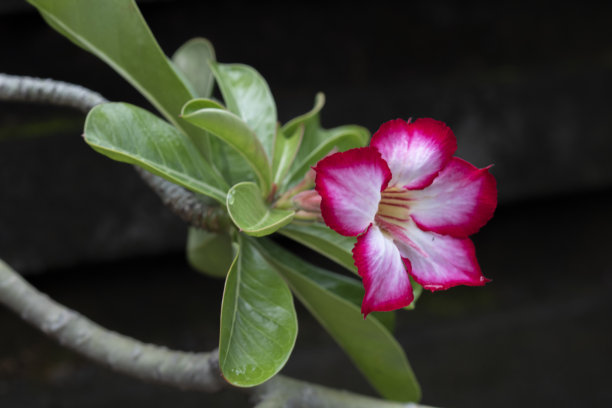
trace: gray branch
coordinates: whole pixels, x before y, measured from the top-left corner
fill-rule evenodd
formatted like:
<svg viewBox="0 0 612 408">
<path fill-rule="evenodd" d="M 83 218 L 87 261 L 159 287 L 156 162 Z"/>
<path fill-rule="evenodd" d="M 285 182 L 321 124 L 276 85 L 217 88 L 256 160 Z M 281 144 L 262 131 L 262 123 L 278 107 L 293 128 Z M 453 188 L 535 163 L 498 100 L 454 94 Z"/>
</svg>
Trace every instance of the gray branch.
<svg viewBox="0 0 612 408">
<path fill-rule="evenodd" d="M 103 97 L 97 93 L 81 86 L 59 81 L 48 79 L 43 79 L 24 76 L 13 76 L 0 73 L 0 99 L 15 101 L 32 102 L 71 107 L 78 109 L 86 113 L 93 107 L 102 103 L 109 102 Z"/>
<path fill-rule="evenodd" d="M 162 202 L 184 221 L 190 225 L 198 228 L 210 231 L 219 231 L 228 225 L 229 221 L 224 211 L 221 211 L 218 206 L 210 206 L 200 199 L 193 193 L 183 188 L 143 169 L 134 165 L 134 167 L 141 177 L 157 195 L 161 198 Z"/>
<path fill-rule="evenodd" d="M 0 73 L 0 100 L 40 103 L 71 107 L 86 113 L 95 106 L 109 101 L 99 94 L 81 86 L 59 81 L 22 76 L 13 76 Z M 211 230 L 218 230 L 220 223 L 219 214 L 214 212 L 193 193 L 160 177 L 134 166 L 141 177 L 161 199 L 166 206 L 186 222 L 196 227 Z"/>
<path fill-rule="evenodd" d="M 255 408 L 370 408 L 433 408 L 413 403 L 405 403 L 383 400 L 376 398 L 364 396 L 341 390 L 334 389 L 278 375 L 255 389 L 254 399 L 257 404 Z"/>
<path fill-rule="evenodd" d="M 0 301 L 32 325 L 64 346 L 73 350 L 86 357 L 112 369 L 140 379 L 162 383 L 180 388 L 213 392 L 222 388 L 226 383 L 220 375 L 217 352 L 203 353 L 192 353 L 168 350 L 164 347 L 143 343 L 123 335 L 107 330 L 74 311 L 59 304 L 27 283 L 21 276 L 0 260 Z"/>
<path fill-rule="evenodd" d="M 33 326 L 64 346 L 102 365 L 117 371 L 143 380 L 156 382 L 184 389 L 213 392 L 228 386 L 220 373 L 217 350 L 209 353 L 194 353 L 170 350 L 164 347 L 144 343 L 104 328 L 76 312 L 54 301 L 33 287 L 0 259 L 0 302 L 16 313 Z M 420 405 L 387 401 L 359 395 L 277 375 L 272 379 L 257 387 L 242 389 L 251 394 L 258 408 L 302 407 L 307 408 L 425 408 Z"/>
</svg>

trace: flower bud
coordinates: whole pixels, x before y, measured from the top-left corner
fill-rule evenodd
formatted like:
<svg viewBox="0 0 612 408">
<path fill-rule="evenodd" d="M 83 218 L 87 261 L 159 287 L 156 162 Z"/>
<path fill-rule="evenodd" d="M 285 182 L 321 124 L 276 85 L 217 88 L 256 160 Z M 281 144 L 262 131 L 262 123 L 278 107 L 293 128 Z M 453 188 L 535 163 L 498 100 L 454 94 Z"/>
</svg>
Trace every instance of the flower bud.
<svg viewBox="0 0 612 408">
<path fill-rule="evenodd" d="M 307 212 L 316 213 L 320 213 L 321 197 L 317 191 L 313 190 L 306 190 L 295 195 L 292 200 L 295 206 L 300 209 Z"/>
</svg>

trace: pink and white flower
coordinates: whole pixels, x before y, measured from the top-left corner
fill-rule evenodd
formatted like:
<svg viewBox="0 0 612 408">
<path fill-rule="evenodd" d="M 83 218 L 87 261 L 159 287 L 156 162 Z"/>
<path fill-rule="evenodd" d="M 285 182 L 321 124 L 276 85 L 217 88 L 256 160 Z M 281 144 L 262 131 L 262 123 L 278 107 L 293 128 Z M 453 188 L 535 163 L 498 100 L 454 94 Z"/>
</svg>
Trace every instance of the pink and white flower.
<svg viewBox="0 0 612 408">
<path fill-rule="evenodd" d="M 405 307 L 414 300 L 409 275 L 425 288 L 434 291 L 458 285 L 481 286 L 489 280 L 483 276 L 477 261 L 473 244 L 468 236 L 478 231 L 492 216 L 497 204 L 496 181 L 487 168 L 479 169 L 459 158 L 453 156 L 457 146 L 454 134 L 444 123 L 430 119 L 419 119 L 411 123 L 398 119 L 384 123 L 374 135 L 368 147 L 353 149 L 326 157 L 316 165 L 315 187 L 321 198 L 321 211 L 324 220 L 329 227 L 346 236 L 357 236 L 353 257 L 365 288 L 362 310 L 364 317 L 372 311 L 389 311 Z"/>
</svg>

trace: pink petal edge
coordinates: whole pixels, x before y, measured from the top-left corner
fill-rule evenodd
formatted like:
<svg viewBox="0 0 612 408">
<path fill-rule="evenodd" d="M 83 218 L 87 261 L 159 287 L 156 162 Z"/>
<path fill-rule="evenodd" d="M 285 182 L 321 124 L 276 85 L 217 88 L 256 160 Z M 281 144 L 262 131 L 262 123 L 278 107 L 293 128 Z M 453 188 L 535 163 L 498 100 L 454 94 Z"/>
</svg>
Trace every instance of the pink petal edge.
<svg viewBox="0 0 612 408">
<path fill-rule="evenodd" d="M 491 280 L 484 277 L 476 258 L 474 245 L 469 238 L 458 238 L 420 230 L 415 224 L 405 226 L 405 233 L 420 250 L 416 250 L 412 247 L 403 243 L 399 239 L 395 241 L 402 256 L 409 259 L 412 266 L 411 275 L 424 288 L 432 291 L 443 290 L 459 285 L 476 286 L 482 286 Z"/>
<path fill-rule="evenodd" d="M 319 161 L 314 169 L 316 171 L 315 188 L 321 197 L 321 210 L 323 218 L 326 224 L 340 234 L 348 236 L 356 236 L 363 232 L 372 222 L 377 211 L 381 192 L 386 188 L 391 177 L 391 173 L 386 163 L 375 148 L 365 147 L 334 154 Z"/>
<path fill-rule="evenodd" d="M 491 219 L 497 205 L 497 192 L 496 181 L 487 168 L 479 169 L 468 162 L 454 156 L 447 166 L 440 172 L 431 185 L 422 190 L 413 192 L 411 196 L 414 200 L 411 206 L 411 217 L 420 229 L 460 238 L 464 238 L 475 233 Z"/>
<path fill-rule="evenodd" d="M 362 276 L 365 292 L 361 311 L 365 318 L 371 311 L 391 311 L 407 306 L 413 301 L 414 297 L 408 273 L 410 263 L 402 258 L 392 239 L 385 237 L 377 226 L 371 225 L 364 234 L 359 236 L 353 250 L 353 257 L 360 276 Z"/>
<path fill-rule="evenodd" d="M 441 170 L 447 165 L 457 148 L 456 138 L 450 128 L 442 122 L 427 118 L 423 118 L 410 123 L 400 119 L 392 120 L 383 124 L 373 136 L 369 145 L 378 149 L 391 170 L 393 176 L 389 184 L 392 187 L 401 187 L 409 189 L 421 189 L 430 185 Z"/>
</svg>

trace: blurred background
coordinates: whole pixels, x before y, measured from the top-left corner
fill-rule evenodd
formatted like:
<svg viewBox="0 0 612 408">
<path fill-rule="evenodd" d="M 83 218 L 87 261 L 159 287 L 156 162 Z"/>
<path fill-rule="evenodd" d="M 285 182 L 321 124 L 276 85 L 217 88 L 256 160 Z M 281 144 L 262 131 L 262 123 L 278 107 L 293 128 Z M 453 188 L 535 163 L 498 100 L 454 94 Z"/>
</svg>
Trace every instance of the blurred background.
<svg viewBox="0 0 612 408">
<path fill-rule="evenodd" d="M 499 207 L 493 220 L 474 237 L 481 268 L 493 282 L 482 288 L 458 288 L 422 297 L 415 310 L 398 314 L 397 334 L 422 385 L 425 404 L 451 407 L 612 406 L 612 267 L 610 261 L 612 218 L 612 3 L 567 6 L 535 2 L 523 7 L 506 2 L 415 1 L 400 6 L 380 0 L 374 4 L 299 2 L 279 4 L 155 0 L 137 2 L 158 41 L 168 56 L 191 37 L 204 36 L 213 42 L 220 62 L 241 62 L 253 66 L 269 81 L 282 123 L 310 109 L 318 90 L 328 97 L 321 119 L 326 128 L 354 122 L 375 131 L 380 124 L 392 118 L 431 117 L 447 122 L 459 140 L 458 155 L 480 167 L 492 164 L 499 188 Z M 90 149 L 80 137 L 85 116 L 70 109 L 0 102 L 0 256 L 41 290 L 106 327 L 143 340 L 185 350 L 202 351 L 216 347 L 222 283 L 191 271 L 184 257 L 186 226 L 163 206 L 129 166 L 113 162 Z M 0 307 L 0 407 L 135 407 L 248 406 L 246 397 L 231 390 L 212 395 L 185 392 L 133 380 L 101 368 L 56 345 L 5 309 Z M 145 100 L 109 67 L 50 29 L 34 9 L 23 1 L 5 0 L 0 4 L 0 72 L 62 80 L 83 85 L 115 101 L 126 101 L 152 109 Z M 284 372 L 310 381 L 373 394 L 369 386 L 327 334 L 299 305 L 300 331 L 296 348 Z"/>
</svg>

